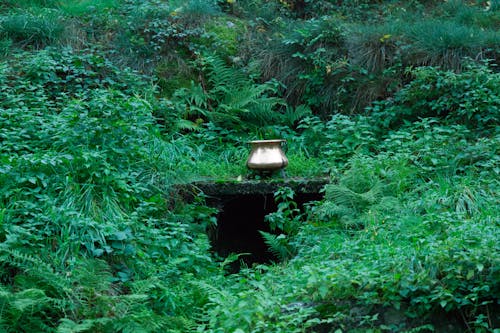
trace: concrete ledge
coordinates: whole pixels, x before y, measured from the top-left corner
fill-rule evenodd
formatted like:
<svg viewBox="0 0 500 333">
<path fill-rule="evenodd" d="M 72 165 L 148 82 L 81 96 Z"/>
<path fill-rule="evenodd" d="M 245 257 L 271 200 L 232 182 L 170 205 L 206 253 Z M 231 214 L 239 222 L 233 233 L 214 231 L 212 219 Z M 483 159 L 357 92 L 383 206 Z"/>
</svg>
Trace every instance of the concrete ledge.
<svg viewBox="0 0 500 333">
<path fill-rule="evenodd" d="M 176 186 L 180 193 L 188 196 L 201 192 L 208 196 L 229 196 L 236 195 L 259 194 L 273 194 L 278 188 L 285 187 L 289 187 L 293 189 L 296 194 L 316 194 L 320 192 L 324 186 L 329 183 L 329 178 L 325 177 L 323 178 L 301 179 L 283 179 L 251 180 L 214 182 L 212 181 L 200 181 L 187 184 L 180 184 Z"/>
</svg>

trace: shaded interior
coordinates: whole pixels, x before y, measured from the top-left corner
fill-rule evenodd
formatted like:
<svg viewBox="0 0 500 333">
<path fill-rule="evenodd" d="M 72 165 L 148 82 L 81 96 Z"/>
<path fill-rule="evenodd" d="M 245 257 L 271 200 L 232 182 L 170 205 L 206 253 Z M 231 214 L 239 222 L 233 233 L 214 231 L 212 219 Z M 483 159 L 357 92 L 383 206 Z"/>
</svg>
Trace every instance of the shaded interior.
<svg viewBox="0 0 500 333">
<path fill-rule="evenodd" d="M 260 263 L 268 263 L 278 260 L 268 249 L 259 231 L 263 231 L 270 232 L 269 226 L 265 219 L 266 215 L 276 211 L 277 206 L 274 200 L 273 194 L 239 194 L 237 195 L 226 195 L 215 198 L 211 200 L 211 204 L 217 206 L 220 211 L 217 218 L 218 223 L 216 229 L 211 236 L 212 246 L 218 255 L 225 258 L 232 253 L 241 254 L 238 261 L 233 263 L 230 269 L 231 272 L 236 272 L 243 266 L 250 266 Z M 305 203 L 322 199 L 322 195 L 318 193 L 308 193 L 306 194 L 296 194 L 295 201 L 302 210 Z"/>
</svg>

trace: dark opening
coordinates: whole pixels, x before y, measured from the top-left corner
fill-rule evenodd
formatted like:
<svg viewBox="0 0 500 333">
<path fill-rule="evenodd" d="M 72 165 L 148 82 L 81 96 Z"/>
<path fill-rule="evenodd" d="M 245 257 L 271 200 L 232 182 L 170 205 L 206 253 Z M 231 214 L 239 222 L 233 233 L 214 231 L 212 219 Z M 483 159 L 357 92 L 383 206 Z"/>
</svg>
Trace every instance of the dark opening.
<svg viewBox="0 0 500 333">
<path fill-rule="evenodd" d="M 217 227 L 211 238 L 213 247 L 220 256 L 225 258 L 232 253 L 240 254 L 245 253 L 248 254 L 240 256 L 240 261 L 245 265 L 249 267 L 256 263 L 268 263 L 278 260 L 269 250 L 258 230 L 270 232 L 269 225 L 263 218 L 268 214 L 276 211 L 277 206 L 274 200 L 273 194 L 240 194 L 238 195 L 228 195 L 217 198 L 217 205 L 220 210 L 217 220 Z M 296 194 L 295 201 L 299 207 L 303 208 L 304 203 L 322 199 L 322 195 L 317 193 L 308 193 L 306 194 Z M 234 262 L 230 269 L 231 273 L 240 270 L 240 262 Z"/>
</svg>

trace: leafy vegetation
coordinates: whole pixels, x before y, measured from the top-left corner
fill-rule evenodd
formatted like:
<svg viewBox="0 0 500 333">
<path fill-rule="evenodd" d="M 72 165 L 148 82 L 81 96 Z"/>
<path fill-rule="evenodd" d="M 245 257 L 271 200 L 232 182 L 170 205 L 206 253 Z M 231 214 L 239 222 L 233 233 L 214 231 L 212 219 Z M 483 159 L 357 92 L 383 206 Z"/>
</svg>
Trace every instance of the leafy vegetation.
<svg viewBox="0 0 500 333">
<path fill-rule="evenodd" d="M 226 1 L 91 0 L 85 1 L 11 0 L 0 3 L 0 331 L 12 332 L 500 332 L 500 146 L 499 1 L 300 1 L 276 0 Z M 183 198 L 176 185 L 195 181 L 242 182 L 249 174 L 245 166 L 250 139 L 287 139 L 290 178 L 329 177 L 322 200 L 301 206 L 292 190 L 284 185 L 275 192 L 276 210 L 265 217 L 270 229 L 259 232 L 278 262 L 256 264 L 231 274 L 230 267 L 242 254 L 221 257 L 211 248 L 218 215 L 202 193 Z"/>
</svg>

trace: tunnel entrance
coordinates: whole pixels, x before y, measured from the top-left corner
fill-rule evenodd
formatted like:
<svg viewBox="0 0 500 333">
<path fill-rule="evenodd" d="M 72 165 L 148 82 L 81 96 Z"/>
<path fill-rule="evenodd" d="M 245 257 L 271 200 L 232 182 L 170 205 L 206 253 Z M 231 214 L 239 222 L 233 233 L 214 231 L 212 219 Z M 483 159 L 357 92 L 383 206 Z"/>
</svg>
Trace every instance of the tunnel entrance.
<svg viewBox="0 0 500 333">
<path fill-rule="evenodd" d="M 265 220 L 265 216 L 277 210 L 277 204 L 275 203 L 273 194 L 241 194 L 223 198 L 219 203 L 220 212 L 217 217 L 217 226 L 215 231 L 211 238 L 212 245 L 216 253 L 220 256 L 224 258 L 232 253 L 241 254 L 240 258 L 240 262 L 233 264 L 231 268 L 233 272 L 239 270 L 241 264 L 249 267 L 254 264 L 275 262 L 279 260 L 269 251 L 268 247 L 259 231 L 271 232 L 268 222 Z M 305 203 L 322 199 L 322 195 L 318 193 L 311 193 L 303 194 L 296 194 L 294 201 L 298 204 L 299 208 L 303 209 Z"/>
<path fill-rule="evenodd" d="M 233 262 L 229 270 L 232 273 L 236 272 L 243 266 L 250 266 L 260 263 L 268 263 L 279 260 L 268 250 L 268 247 L 259 231 L 271 232 L 269 226 L 265 220 L 265 216 L 277 210 L 277 205 L 274 200 L 274 192 L 280 187 L 287 186 L 292 188 L 295 193 L 294 200 L 300 209 L 304 209 L 304 204 L 313 201 L 321 200 L 323 196 L 321 189 L 327 182 L 326 178 L 303 181 L 289 181 L 285 183 L 273 183 L 262 181 L 248 181 L 237 183 L 196 183 L 196 188 L 205 194 L 207 206 L 218 208 L 217 225 L 209 234 L 213 250 L 221 257 L 225 258 L 231 254 L 240 254 L 239 261 Z"/>
<path fill-rule="evenodd" d="M 259 231 L 270 232 L 269 224 L 264 220 L 265 216 L 277 210 L 277 205 L 274 201 L 274 193 L 281 187 L 290 187 L 295 193 L 294 200 L 302 211 L 306 203 L 323 199 L 321 188 L 330 182 L 328 178 L 315 178 L 313 179 L 291 179 L 278 181 L 250 180 L 227 182 L 195 182 L 190 184 L 178 185 L 176 189 L 183 199 L 188 201 L 200 194 L 204 195 L 206 204 L 211 207 L 217 208 L 217 226 L 208 231 L 213 250 L 222 258 L 226 258 L 232 254 L 241 254 L 238 260 L 232 263 L 229 272 L 234 273 L 243 267 L 261 263 L 271 263 L 279 260 L 268 250 L 268 247 Z"/>
<path fill-rule="evenodd" d="M 267 246 L 258 230 L 270 232 L 268 224 L 264 219 L 265 215 L 277 210 L 272 195 L 260 194 L 248 194 L 244 195 L 237 195 L 225 199 L 219 207 L 220 211 L 217 217 L 217 225 L 215 233 L 212 237 L 211 241 L 214 249 L 218 255 L 225 258 L 232 253 L 241 254 L 240 258 L 243 263 L 249 266 L 255 263 L 268 263 L 277 259 L 268 251 Z"/>
</svg>

